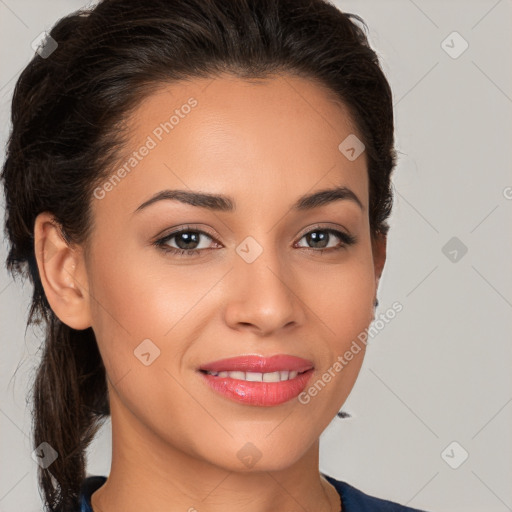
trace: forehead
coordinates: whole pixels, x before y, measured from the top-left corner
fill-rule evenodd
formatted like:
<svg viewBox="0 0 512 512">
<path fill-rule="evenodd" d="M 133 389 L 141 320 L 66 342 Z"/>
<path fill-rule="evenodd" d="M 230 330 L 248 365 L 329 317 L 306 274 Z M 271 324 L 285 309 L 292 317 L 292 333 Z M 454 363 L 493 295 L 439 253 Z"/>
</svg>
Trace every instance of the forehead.
<svg viewBox="0 0 512 512">
<path fill-rule="evenodd" d="M 315 81 L 294 75 L 282 74 L 263 79 L 242 79 L 229 74 L 222 74 L 213 78 L 196 78 L 169 84 L 162 84 L 151 94 L 143 100 L 132 114 L 127 124 L 135 135 L 143 135 L 151 131 L 159 139 L 172 131 L 173 136 L 191 135 L 192 128 L 196 136 L 207 135 L 208 140 L 218 133 L 227 134 L 233 128 L 240 136 L 257 133 L 264 142 L 275 136 L 276 132 L 283 138 L 289 138 L 290 145 L 298 138 L 303 139 L 305 135 L 325 141 L 325 145 L 329 146 L 345 133 L 357 133 L 357 129 L 348 109 L 331 89 Z M 187 118 L 186 124 L 190 130 L 176 128 Z M 155 123 L 171 123 L 159 130 Z M 194 107 L 188 107 L 193 101 Z M 213 128 L 216 133 L 210 133 Z"/>
<path fill-rule="evenodd" d="M 367 209 L 367 183 L 366 156 L 364 152 L 355 160 L 348 159 L 340 148 L 345 140 L 358 134 L 348 110 L 329 89 L 308 79 L 290 75 L 278 75 L 268 79 L 248 80 L 225 75 L 214 78 L 193 79 L 164 85 L 143 100 L 128 118 L 129 140 L 124 156 L 113 172 L 124 166 L 123 178 L 112 187 L 106 198 L 111 206 L 135 210 L 140 203 L 159 190 L 173 188 L 199 190 L 209 193 L 221 193 L 262 204 L 291 203 L 300 195 L 332 185 L 343 185 L 352 189 Z"/>
</svg>

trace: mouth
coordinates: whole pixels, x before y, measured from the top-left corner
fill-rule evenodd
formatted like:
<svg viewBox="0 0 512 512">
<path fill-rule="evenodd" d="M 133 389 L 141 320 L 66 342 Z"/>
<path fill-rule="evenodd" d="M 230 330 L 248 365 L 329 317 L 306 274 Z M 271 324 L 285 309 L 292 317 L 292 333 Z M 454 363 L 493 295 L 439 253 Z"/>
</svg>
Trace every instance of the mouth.
<svg viewBox="0 0 512 512">
<path fill-rule="evenodd" d="M 201 366 L 198 370 L 203 376 L 204 381 L 216 392 L 231 400 L 248 405 L 267 406 L 273 406 L 281 404 L 294 398 L 302 392 L 314 371 L 314 367 L 311 361 L 294 356 L 282 354 L 264 358 L 260 356 L 246 355 L 212 362 Z"/>
</svg>

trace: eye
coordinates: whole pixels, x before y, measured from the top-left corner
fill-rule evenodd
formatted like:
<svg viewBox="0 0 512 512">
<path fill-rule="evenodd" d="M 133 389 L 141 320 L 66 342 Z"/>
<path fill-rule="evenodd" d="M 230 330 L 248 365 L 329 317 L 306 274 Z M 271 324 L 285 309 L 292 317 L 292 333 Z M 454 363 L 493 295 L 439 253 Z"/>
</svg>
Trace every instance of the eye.
<svg viewBox="0 0 512 512">
<path fill-rule="evenodd" d="M 180 256 L 195 256 L 208 249 L 211 242 L 214 238 L 206 232 L 186 226 L 155 241 L 153 244 L 166 253 L 171 253 Z M 356 243 L 356 238 L 350 234 L 331 228 L 316 227 L 305 234 L 299 240 L 306 239 L 308 243 L 313 244 L 313 247 L 305 247 L 298 244 L 298 247 L 312 250 L 321 253 L 325 250 L 330 251 L 334 251 L 341 250 Z M 341 242 L 334 246 L 328 246 L 333 239 L 338 238 Z M 210 242 L 206 241 L 201 248 L 201 238 L 210 239 Z M 170 243 L 173 239 L 177 247 L 170 246 Z"/>
<path fill-rule="evenodd" d="M 314 249 L 321 249 L 318 251 L 314 251 L 322 253 L 325 250 L 332 251 L 340 250 L 352 245 L 356 242 L 356 238 L 350 234 L 331 228 L 323 228 L 319 226 L 303 235 L 301 239 L 305 238 L 308 243 L 312 243 L 314 246 L 309 248 Z M 332 235 L 342 241 L 337 245 L 328 247 L 328 245 L 334 237 Z"/>
<path fill-rule="evenodd" d="M 198 243 L 200 247 L 201 238 L 204 237 L 213 241 L 213 237 L 205 232 L 200 230 L 192 229 L 189 227 L 184 227 L 184 228 L 177 230 L 154 242 L 155 245 L 166 253 L 172 253 L 181 256 L 190 256 L 199 254 L 203 250 L 207 249 L 209 244 L 207 243 L 202 247 L 197 248 Z M 170 246 L 169 242 L 174 239 L 177 247 Z"/>
</svg>

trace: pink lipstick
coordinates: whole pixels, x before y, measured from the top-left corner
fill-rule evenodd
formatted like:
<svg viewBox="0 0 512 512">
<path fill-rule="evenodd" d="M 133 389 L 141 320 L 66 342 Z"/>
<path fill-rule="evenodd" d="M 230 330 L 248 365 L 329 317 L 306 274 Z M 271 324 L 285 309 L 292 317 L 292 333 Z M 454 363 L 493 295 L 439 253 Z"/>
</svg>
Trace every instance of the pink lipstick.
<svg viewBox="0 0 512 512">
<path fill-rule="evenodd" d="M 247 355 L 215 361 L 202 365 L 199 369 L 205 381 L 213 390 L 226 397 L 244 404 L 262 406 L 275 406 L 288 401 L 299 395 L 304 389 L 314 370 L 313 363 L 309 360 L 290 355 L 281 354 L 270 357 L 264 357 L 252 355 Z"/>
</svg>

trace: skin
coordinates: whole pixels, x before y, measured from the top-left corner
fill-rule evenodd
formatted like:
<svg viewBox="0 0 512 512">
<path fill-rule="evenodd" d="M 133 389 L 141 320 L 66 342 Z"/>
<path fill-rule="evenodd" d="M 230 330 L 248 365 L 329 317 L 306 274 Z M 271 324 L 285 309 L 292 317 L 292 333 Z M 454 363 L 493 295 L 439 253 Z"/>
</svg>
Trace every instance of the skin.
<svg viewBox="0 0 512 512">
<path fill-rule="evenodd" d="M 351 162 L 337 149 L 341 141 L 356 131 L 346 109 L 324 87 L 297 76 L 279 75 L 256 83 L 225 75 L 212 79 L 198 79 L 165 86 L 142 102 L 130 118 L 131 135 L 127 153 L 137 150 L 160 123 L 193 96 L 199 103 L 103 199 L 92 199 L 94 227 L 89 246 L 67 246 L 50 213 L 40 213 L 35 224 L 37 259 L 44 289 L 52 309 L 63 322 L 76 329 L 93 328 L 107 372 L 112 426 L 112 468 L 107 482 L 91 496 L 94 511 L 225 511 L 226 504 L 243 512 L 286 511 L 338 511 L 341 505 L 337 491 L 319 473 L 319 436 L 335 416 L 353 388 L 364 357 L 364 348 L 306 405 L 295 399 L 274 407 L 251 406 L 230 401 L 207 386 L 197 368 L 207 362 L 243 354 L 270 355 L 284 353 L 312 360 L 316 369 L 310 383 L 316 382 L 374 318 L 374 302 L 385 259 L 386 239 L 370 237 L 368 210 L 369 198 L 366 154 Z M 236 212 L 215 212 L 170 200 L 159 201 L 137 213 L 133 213 L 140 204 L 162 189 L 180 189 L 230 195 L 236 202 Z M 204 250 L 198 257 L 166 254 L 150 243 L 187 224 L 207 232 L 194 247 Z M 289 209 L 300 195 L 340 185 L 350 188 L 362 203 L 362 209 L 353 201 L 341 200 L 301 213 Z M 356 236 L 356 244 L 320 253 L 319 244 L 305 237 L 318 223 Z M 160 349 L 160 355 L 147 367 L 133 354 L 137 346 L 148 337 Z M 250 265 L 235 250 L 250 235 L 264 250 Z M 244 465 L 236 453 L 250 441 L 262 457 L 250 468 Z M 341 239 L 330 234 L 328 247 L 340 246 Z M 166 244 L 179 249 L 177 236 Z"/>
</svg>

